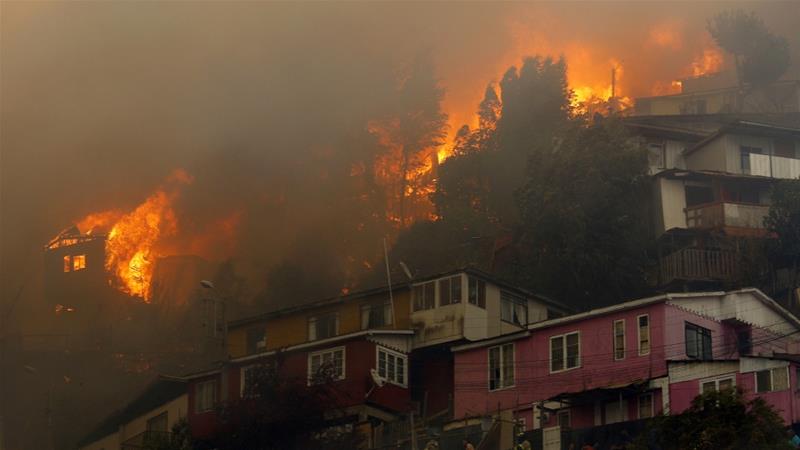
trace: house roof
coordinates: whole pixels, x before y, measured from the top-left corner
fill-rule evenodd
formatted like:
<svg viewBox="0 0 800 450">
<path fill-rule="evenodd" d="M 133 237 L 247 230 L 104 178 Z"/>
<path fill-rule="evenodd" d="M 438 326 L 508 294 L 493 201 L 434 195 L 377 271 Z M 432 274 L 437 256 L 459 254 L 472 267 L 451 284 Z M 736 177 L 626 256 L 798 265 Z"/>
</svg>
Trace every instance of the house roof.
<svg viewBox="0 0 800 450">
<path fill-rule="evenodd" d="M 186 394 L 186 382 L 179 380 L 160 377 L 154 380 L 140 393 L 121 409 L 113 413 L 105 419 L 91 432 L 78 442 L 78 446 L 82 447 L 117 432 L 119 427 L 148 412 L 185 394 Z"/>
<path fill-rule="evenodd" d="M 474 276 L 525 296 L 535 298 L 550 306 L 566 312 L 572 311 L 569 307 L 553 299 L 527 290 L 502 280 L 495 276 L 488 273 L 472 267 L 463 267 L 461 268 L 426 275 L 402 282 L 393 283 L 390 287 L 392 291 L 407 289 L 416 284 L 456 274 L 463 273 Z M 388 293 L 390 289 L 388 285 L 354 292 L 277 310 L 266 312 L 228 322 L 229 328 L 234 328 L 289 314 L 338 304 L 384 293 Z"/>
<path fill-rule="evenodd" d="M 664 170 L 655 174 L 654 177 L 660 177 L 678 179 L 707 179 L 711 178 L 732 179 L 741 180 L 745 179 L 755 181 L 759 181 L 765 183 L 770 183 L 774 182 L 774 178 L 757 175 L 743 174 L 735 174 L 727 172 L 707 170 L 692 170 L 672 168 Z"/>
</svg>

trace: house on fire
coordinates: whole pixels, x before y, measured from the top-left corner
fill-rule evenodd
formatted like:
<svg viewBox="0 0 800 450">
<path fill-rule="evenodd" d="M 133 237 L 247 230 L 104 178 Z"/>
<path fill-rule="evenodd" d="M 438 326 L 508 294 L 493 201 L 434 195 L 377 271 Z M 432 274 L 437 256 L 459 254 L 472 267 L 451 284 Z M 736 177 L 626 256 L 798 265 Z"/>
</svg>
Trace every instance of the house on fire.
<svg viewBox="0 0 800 450">
<path fill-rule="evenodd" d="M 231 322 L 227 340 L 229 360 L 219 367 L 188 375 L 188 418 L 194 438 L 210 438 L 220 426 L 214 406 L 219 402 L 240 397 L 247 383 L 248 369 L 254 365 L 280 358 L 279 375 L 309 381 L 322 367 L 332 371 L 335 384 L 342 393 L 339 404 L 348 420 L 364 431 L 369 448 L 406 441 L 409 434 L 408 415 L 415 415 L 419 429 L 418 437 L 422 438 L 426 427 L 433 423 L 442 424 L 453 418 L 454 381 L 455 377 L 453 346 L 497 337 L 525 330 L 528 325 L 565 315 L 569 311 L 563 305 L 506 284 L 476 270 L 464 269 L 415 280 L 405 283 L 363 291 Z M 372 370 L 386 383 L 378 387 Z"/>
<path fill-rule="evenodd" d="M 677 414 L 689 407 L 693 398 L 703 392 L 738 387 L 743 389 L 747 397 L 760 396 L 777 409 L 787 424 L 800 422 L 800 367 L 797 354 L 800 349 L 800 321 L 756 288 L 736 291 L 668 294 L 624 303 L 569 316 L 530 324 L 521 332 L 452 347 L 455 356 L 454 417 L 456 422 L 477 423 L 488 415 L 500 419 L 497 423 L 517 424 L 516 431 L 527 430 L 526 438 L 534 442 L 543 442 L 543 449 L 562 449 L 569 445 L 600 441 L 605 446 L 619 443 L 620 433 L 605 433 L 613 424 L 650 418 L 662 414 Z M 511 443 L 513 427 L 498 427 L 502 442 Z M 603 443 L 603 436 L 613 437 Z"/>
</svg>

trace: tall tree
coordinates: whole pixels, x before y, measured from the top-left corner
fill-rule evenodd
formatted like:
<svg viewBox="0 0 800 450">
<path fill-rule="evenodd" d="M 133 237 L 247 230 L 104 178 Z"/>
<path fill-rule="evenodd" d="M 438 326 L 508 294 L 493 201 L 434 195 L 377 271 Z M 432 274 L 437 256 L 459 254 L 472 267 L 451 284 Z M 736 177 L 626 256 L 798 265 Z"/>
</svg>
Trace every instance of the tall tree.
<svg viewBox="0 0 800 450">
<path fill-rule="evenodd" d="M 790 54 L 787 40 L 783 37 L 771 33 L 762 20 L 753 13 L 748 13 L 741 10 L 723 11 L 708 21 L 707 29 L 719 46 L 733 55 L 740 82 L 758 87 L 768 86 L 780 78 L 790 66 Z"/>
<path fill-rule="evenodd" d="M 529 161 L 527 183 L 516 195 L 522 218 L 520 244 L 522 254 L 520 264 L 525 268 L 526 284 L 542 292 L 578 307 L 586 308 L 617 302 L 641 294 L 645 289 L 645 269 L 649 262 L 647 250 L 651 242 L 649 215 L 649 203 L 646 152 L 630 139 L 622 125 L 615 119 L 605 119 L 588 126 L 577 120 L 550 142 L 540 142 Z"/>
<path fill-rule="evenodd" d="M 779 180 L 774 184 L 771 194 L 771 204 L 769 212 L 765 220 L 765 227 L 778 238 L 770 243 L 768 251 L 774 267 L 791 269 L 792 282 L 791 286 L 798 287 L 800 264 L 800 180 Z"/>
</svg>

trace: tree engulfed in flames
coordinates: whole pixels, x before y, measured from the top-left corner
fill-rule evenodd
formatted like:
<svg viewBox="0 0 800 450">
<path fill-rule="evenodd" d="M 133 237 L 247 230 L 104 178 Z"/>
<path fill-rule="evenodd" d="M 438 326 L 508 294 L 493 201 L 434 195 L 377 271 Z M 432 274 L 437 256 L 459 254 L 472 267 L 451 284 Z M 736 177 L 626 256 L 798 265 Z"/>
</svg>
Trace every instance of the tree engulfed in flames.
<svg viewBox="0 0 800 450">
<path fill-rule="evenodd" d="M 88 235 L 100 229 L 108 230 L 105 246 L 105 269 L 113 277 L 110 281 L 113 286 L 130 295 L 141 298 L 147 303 L 150 299 L 150 289 L 155 260 L 159 255 L 157 247 L 161 239 L 175 235 L 178 230 L 178 222 L 172 206 L 179 193 L 180 186 L 191 183 L 192 179 L 184 170 L 178 169 L 170 175 L 165 183 L 132 211 L 127 213 L 116 210 L 105 211 L 89 215 L 77 223 L 79 230 L 86 230 Z"/>
</svg>

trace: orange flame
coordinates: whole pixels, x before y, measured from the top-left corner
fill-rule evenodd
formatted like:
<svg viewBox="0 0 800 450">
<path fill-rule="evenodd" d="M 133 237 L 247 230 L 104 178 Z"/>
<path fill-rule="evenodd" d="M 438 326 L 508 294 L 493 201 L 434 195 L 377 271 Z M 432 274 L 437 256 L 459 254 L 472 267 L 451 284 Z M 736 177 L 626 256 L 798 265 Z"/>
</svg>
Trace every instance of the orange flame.
<svg viewBox="0 0 800 450">
<path fill-rule="evenodd" d="M 717 72 L 721 69 L 724 59 L 723 55 L 719 49 L 712 47 L 704 48 L 702 55 L 700 55 L 691 63 L 691 74 L 696 77 L 706 75 L 712 73 Z"/>
</svg>

